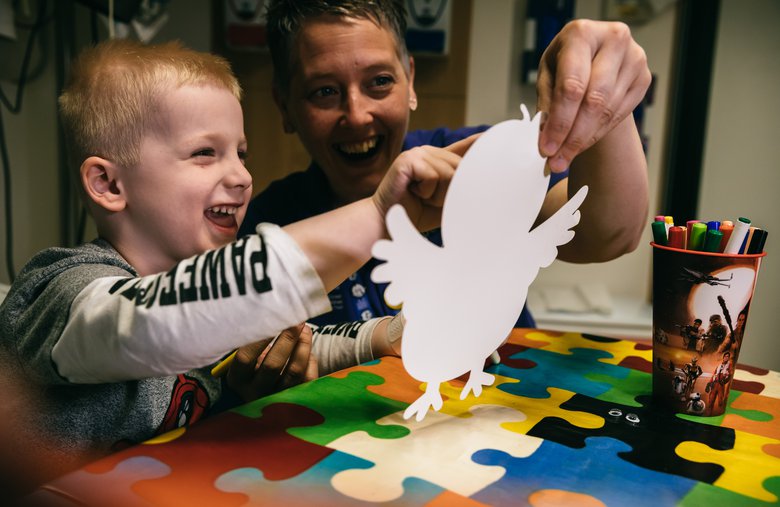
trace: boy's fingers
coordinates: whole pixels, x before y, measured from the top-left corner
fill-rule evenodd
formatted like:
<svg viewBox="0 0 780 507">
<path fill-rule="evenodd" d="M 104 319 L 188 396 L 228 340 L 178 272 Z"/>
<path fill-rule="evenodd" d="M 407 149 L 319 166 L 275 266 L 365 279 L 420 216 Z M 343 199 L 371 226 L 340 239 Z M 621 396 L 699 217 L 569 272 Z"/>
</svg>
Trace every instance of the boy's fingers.
<svg viewBox="0 0 780 507">
<path fill-rule="evenodd" d="M 310 358 L 305 376 L 304 381 L 309 381 L 317 379 L 319 377 L 318 364 L 316 357 L 312 355 Z"/>
<path fill-rule="evenodd" d="M 280 333 L 271 346 L 266 349 L 265 356 L 262 360 L 250 384 L 256 396 L 262 396 L 277 391 L 279 387 L 283 375 L 299 343 L 299 339 L 301 326 L 298 326 L 286 329 Z"/>
<path fill-rule="evenodd" d="M 410 187 L 411 192 L 424 201 L 423 204 L 427 206 L 441 207 L 451 180 L 462 157 L 440 148 L 431 148 L 424 160 L 415 170 L 415 180 Z"/>
<path fill-rule="evenodd" d="M 265 354 L 260 364 L 260 370 L 275 372 L 281 374 L 288 362 L 298 342 L 298 334 L 295 328 L 288 328 L 281 332 L 265 352 Z"/>
<path fill-rule="evenodd" d="M 268 338 L 239 348 L 237 351 L 228 371 L 229 380 L 239 382 L 246 382 L 252 378 L 257 367 L 258 361 L 263 351 L 268 345 L 272 339 Z"/>
<path fill-rule="evenodd" d="M 305 381 L 311 356 L 312 336 L 311 328 L 304 326 L 289 331 L 298 333 L 298 341 L 288 364 L 282 375 L 281 382 L 281 387 L 286 388 L 301 383 Z"/>
</svg>

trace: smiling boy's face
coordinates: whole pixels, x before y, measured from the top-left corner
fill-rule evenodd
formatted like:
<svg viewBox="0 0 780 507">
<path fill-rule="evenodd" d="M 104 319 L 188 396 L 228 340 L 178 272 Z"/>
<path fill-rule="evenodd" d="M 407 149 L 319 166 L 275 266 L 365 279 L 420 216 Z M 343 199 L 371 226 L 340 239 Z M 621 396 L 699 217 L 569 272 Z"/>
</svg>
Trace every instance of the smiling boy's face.
<svg viewBox="0 0 780 507">
<path fill-rule="evenodd" d="M 140 149 L 139 164 L 135 167 L 123 169 L 120 181 L 126 202 L 121 232 L 114 246 L 142 275 L 168 270 L 177 262 L 204 251 L 222 246 L 234 240 L 252 192 L 251 176 L 244 165 L 246 149 L 242 110 L 238 100 L 227 90 L 212 86 L 186 86 L 165 92 L 160 101 L 158 126 L 144 136 Z"/>
</svg>

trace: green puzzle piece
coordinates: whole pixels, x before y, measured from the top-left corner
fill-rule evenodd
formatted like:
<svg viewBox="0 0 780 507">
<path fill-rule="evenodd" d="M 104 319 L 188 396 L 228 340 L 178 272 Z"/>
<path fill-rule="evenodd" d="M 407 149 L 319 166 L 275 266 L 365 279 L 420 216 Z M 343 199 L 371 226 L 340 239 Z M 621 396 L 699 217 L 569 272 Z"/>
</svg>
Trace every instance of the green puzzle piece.
<svg viewBox="0 0 780 507">
<path fill-rule="evenodd" d="M 768 502 L 747 496 L 719 487 L 704 483 L 698 483 L 679 503 L 679 507 L 686 507 L 715 506 L 722 505 L 732 507 L 755 507 L 762 506 L 777 505 L 777 502 Z M 780 498 L 780 477 L 772 477 L 765 480 L 762 485 L 769 491 Z"/>
<path fill-rule="evenodd" d="M 407 404 L 380 396 L 367 390 L 367 386 L 384 384 L 385 378 L 371 373 L 358 371 L 349 373 L 345 378 L 322 377 L 316 380 L 296 386 L 294 390 L 285 390 L 234 409 L 234 411 L 248 417 L 255 418 L 260 417 L 263 409 L 270 404 L 282 402 L 302 405 L 321 414 L 326 419 L 323 424 L 305 427 L 289 428 L 289 433 L 303 440 L 321 445 L 326 445 L 340 437 L 355 431 L 364 431 L 375 438 L 388 439 L 401 438 L 409 433 L 409 429 L 396 425 L 380 425 L 376 423 L 378 419 L 405 409 Z"/>
<path fill-rule="evenodd" d="M 650 393 L 652 387 L 650 374 L 636 370 L 629 369 L 628 375 L 624 378 L 617 378 L 602 374 L 595 373 L 586 375 L 586 378 L 596 381 L 607 383 L 613 386 L 611 389 L 596 397 L 597 399 L 629 406 L 638 407 L 642 406 L 635 398 L 639 395 Z"/>
<path fill-rule="evenodd" d="M 726 415 L 728 414 L 739 415 L 747 419 L 759 422 L 767 422 L 772 420 L 772 415 L 762 411 L 737 409 L 732 407 L 733 402 L 743 393 L 739 391 L 730 390 L 727 402 L 727 410 L 722 414 L 718 416 L 711 416 L 707 417 L 682 414 L 678 414 L 678 417 L 695 422 L 717 426 L 721 426 Z"/>
</svg>

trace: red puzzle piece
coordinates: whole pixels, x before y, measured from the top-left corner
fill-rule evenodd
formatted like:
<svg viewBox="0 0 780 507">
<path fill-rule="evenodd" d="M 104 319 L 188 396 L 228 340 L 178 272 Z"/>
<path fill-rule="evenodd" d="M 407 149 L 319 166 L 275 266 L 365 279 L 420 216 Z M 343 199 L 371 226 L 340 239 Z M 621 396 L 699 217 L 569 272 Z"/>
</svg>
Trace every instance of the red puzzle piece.
<svg viewBox="0 0 780 507">
<path fill-rule="evenodd" d="M 155 458 L 171 467 L 171 474 L 162 478 L 140 481 L 132 488 L 138 496 L 145 499 L 154 499 L 158 506 L 237 506 L 246 503 L 246 496 L 239 494 L 222 492 L 214 487 L 214 481 L 223 474 L 235 469 L 247 467 L 258 468 L 268 480 L 286 480 L 306 470 L 332 453 L 331 449 L 301 440 L 287 433 L 290 427 L 312 426 L 324 423 L 324 418 L 318 413 L 305 407 L 293 404 L 277 403 L 265 407 L 261 418 L 249 418 L 230 412 L 201 422 L 188 429 L 181 437 L 165 443 L 140 445 L 108 457 L 85 469 L 92 473 L 112 467 L 131 456 L 147 456 Z"/>
</svg>

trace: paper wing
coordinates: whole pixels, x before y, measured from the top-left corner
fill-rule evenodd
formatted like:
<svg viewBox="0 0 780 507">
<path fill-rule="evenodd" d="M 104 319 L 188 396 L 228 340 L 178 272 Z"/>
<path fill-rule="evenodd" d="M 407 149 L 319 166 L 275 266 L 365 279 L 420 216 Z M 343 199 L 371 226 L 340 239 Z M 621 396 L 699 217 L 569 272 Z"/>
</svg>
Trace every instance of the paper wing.
<svg viewBox="0 0 780 507">
<path fill-rule="evenodd" d="M 432 243 L 420 234 L 412 223 L 403 207 L 396 204 L 386 214 L 386 224 L 391 240 L 378 240 L 372 248 L 372 254 L 375 258 L 387 261 L 373 269 L 371 276 L 373 281 L 379 283 L 390 283 L 385 292 L 385 299 L 388 305 L 396 308 L 419 292 L 421 288 L 431 287 L 432 283 L 429 276 L 432 267 L 436 265 L 436 259 L 440 256 L 442 248 Z"/>
<path fill-rule="evenodd" d="M 588 192 L 588 187 L 584 186 L 553 215 L 530 232 L 531 239 L 530 243 L 538 254 L 538 267 L 542 268 L 550 265 L 558 255 L 558 246 L 566 244 L 573 238 L 575 234 L 572 228 L 580 222 L 580 213 L 579 209 Z"/>
</svg>

